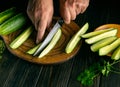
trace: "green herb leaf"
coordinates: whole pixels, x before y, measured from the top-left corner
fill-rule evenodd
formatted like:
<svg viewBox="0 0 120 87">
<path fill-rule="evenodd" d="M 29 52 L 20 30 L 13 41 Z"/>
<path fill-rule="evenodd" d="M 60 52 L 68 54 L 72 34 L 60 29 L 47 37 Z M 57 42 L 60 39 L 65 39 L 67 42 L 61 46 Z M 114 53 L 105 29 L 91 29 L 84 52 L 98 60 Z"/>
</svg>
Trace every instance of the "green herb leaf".
<svg viewBox="0 0 120 87">
<path fill-rule="evenodd" d="M 0 40 L 0 59 L 2 59 L 2 56 L 5 49 L 5 45 L 3 41 L 4 40 Z"/>
</svg>

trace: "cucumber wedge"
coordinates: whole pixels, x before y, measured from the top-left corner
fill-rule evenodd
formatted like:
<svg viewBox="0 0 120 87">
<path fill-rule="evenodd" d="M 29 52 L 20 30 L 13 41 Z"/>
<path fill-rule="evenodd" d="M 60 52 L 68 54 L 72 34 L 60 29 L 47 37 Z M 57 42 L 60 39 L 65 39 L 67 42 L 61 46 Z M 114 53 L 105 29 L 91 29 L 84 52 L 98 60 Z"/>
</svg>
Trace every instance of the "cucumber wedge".
<svg viewBox="0 0 120 87">
<path fill-rule="evenodd" d="M 87 22 L 75 35 L 71 38 L 66 47 L 65 50 L 66 53 L 71 53 L 74 49 L 78 43 L 81 39 L 81 35 L 85 33 L 88 29 L 89 25 Z"/>
<path fill-rule="evenodd" d="M 102 56 L 106 55 L 116 49 L 120 44 L 120 38 L 117 39 L 112 43 L 109 45 L 103 47 L 99 49 L 99 55 Z"/>
<path fill-rule="evenodd" d="M 41 43 L 37 45 L 31 49 L 26 52 L 28 54 L 34 54 L 35 51 L 40 47 Z"/>
<path fill-rule="evenodd" d="M 116 49 L 115 50 L 112 55 L 111 58 L 111 59 L 115 60 L 119 60 L 120 58 L 120 46 Z"/>
<path fill-rule="evenodd" d="M 103 39 L 111 36 L 115 36 L 117 33 L 117 29 L 114 29 L 107 32 L 105 32 L 103 33 L 90 38 L 88 38 L 84 41 L 88 44 L 92 44 Z"/>
<path fill-rule="evenodd" d="M 99 30 L 98 30 L 84 34 L 80 37 L 84 38 L 89 38 L 100 34 L 111 30 L 115 28 L 107 28 L 109 29 Z"/>
<path fill-rule="evenodd" d="M 26 41 L 31 34 L 34 29 L 34 28 L 35 27 L 31 26 L 29 27 L 24 31 L 17 37 L 10 43 L 10 46 L 12 49 L 16 49 L 17 48 L 25 42 L 23 41 Z"/>
<path fill-rule="evenodd" d="M 61 28 L 60 30 L 59 28 L 56 34 L 55 34 L 51 41 L 43 51 L 42 51 L 38 57 L 38 58 L 42 58 L 44 56 L 49 52 L 50 52 L 50 50 L 54 48 L 54 47 L 57 43 L 59 40 L 62 34 Z"/>
<path fill-rule="evenodd" d="M 112 43 L 113 41 L 117 39 L 117 37 L 115 36 L 110 36 L 112 37 L 108 37 L 97 42 L 92 45 L 90 46 L 92 47 L 90 47 L 93 52 L 95 52 L 99 50 L 101 48 Z"/>
</svg>

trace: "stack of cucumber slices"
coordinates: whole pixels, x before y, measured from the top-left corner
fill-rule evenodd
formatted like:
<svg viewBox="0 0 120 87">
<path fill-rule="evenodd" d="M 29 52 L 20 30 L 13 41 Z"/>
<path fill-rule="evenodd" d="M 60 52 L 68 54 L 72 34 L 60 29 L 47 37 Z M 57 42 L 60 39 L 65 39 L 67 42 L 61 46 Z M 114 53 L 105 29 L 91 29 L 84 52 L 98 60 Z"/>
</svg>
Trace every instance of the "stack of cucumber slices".
<svg viewBox="0 0 120 87">
<path fill-rule="evenodd" d="M 116 60 L 120 59 L 120 38 L 118 37 L 117 36 L 118 29 L 114 28 L 110 28 L 106 29 L 96 30 L 95 31 L 87 33 L 82 35 L 81 37 L 84 38 L 86 43 L 90 45 L 90 49 L 94 52 L 98 52 L 99 56 L 101 56 L 110 55 L 111 57 L 111 59 Z"/>
</svg>

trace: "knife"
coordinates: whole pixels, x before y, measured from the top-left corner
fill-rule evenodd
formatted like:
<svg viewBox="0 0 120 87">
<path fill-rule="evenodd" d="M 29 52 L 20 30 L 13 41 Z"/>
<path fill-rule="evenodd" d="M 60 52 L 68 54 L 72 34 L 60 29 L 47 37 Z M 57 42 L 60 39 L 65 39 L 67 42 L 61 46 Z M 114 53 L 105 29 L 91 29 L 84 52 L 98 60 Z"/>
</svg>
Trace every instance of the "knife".
<svg viewBox="0 0 120 87">
<path fill-rule="evenodd" d="M 40 46 L 33 55 L 34 56 L 38 55 L 48 44 L 51 40 L 55 34 L 62 25 L 63 24 L 63 20 L 61 19 L 59 19 L 55 24 L 51 30 L 48 34 L 46 38 L 44 40 Z"/>
</svg>

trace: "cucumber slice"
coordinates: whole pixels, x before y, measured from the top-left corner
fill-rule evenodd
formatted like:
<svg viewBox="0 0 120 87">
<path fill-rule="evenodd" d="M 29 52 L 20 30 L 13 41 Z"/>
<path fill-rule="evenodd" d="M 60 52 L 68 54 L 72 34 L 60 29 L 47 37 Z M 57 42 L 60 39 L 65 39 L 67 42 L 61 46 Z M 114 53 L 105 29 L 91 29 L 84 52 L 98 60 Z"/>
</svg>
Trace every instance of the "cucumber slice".
<svg viewBox="0 0 120 87">
<path fill-rule="evenodd" d="M 105 32 L 103 33 L 90 38 L 88 38 L 84 41 L 88 44 L 92 44 L 103 39 L 111 36 L 115 36 L 117 33 L 117 29 L 114 29 L 107 32 Z"/>
<path fill-rule="evenodd" d="M 35 51 L 40 47 L 41 43 L 37 45 L 31 49 L 26 52 L 26 53 L 30 54 L 34 54 Z"/>
<path fill-rule="evenodd" d="M 111 30 L 115 28 L 107 28 L 109 29 L 99 30 L 98 30 L 84 34 L 80 37 L 84 38 L 89 38 L 100 34 Z"/>
<path fill-rule="evenodd" d="M 119 60 L 120 58 L 120 45 L 113 53 L 111 57 L 111 59 L 115 60 Z"/>
<path fill-rule="evenodd" d="M 80 40 L 81 39 L 81 35 L 85 33 L 88 29 L 89 25 L 87 22 L 75 35 L 71 38 L 66 47 L 65 50 L 66 53 L 71 53 L 76 46 Z"/>
<path fill-rule="evenodd" d="M 90 47 L 93 52 L 95 52 L 99 50 L 101 48 L 112 43 L 113 41 L 117 39 L 117 37 L 115 36 L 110 36 L 112 37 L 108 37 L 97 42 L 92 45 L 90 46 L 92 47 Z"/>
<path fill-rule="evenodd" d="M 18 47 L 24 43 L 24 41 L 26 41 L 31 34 L 34 29 L 34 27 L 32 26 L 30 26 L 17 37 L 11 42 L 9 46 L 13 49 L 17 49 Z"/>
<path fill-rule="evenodd" d="M 120 44 L 120 38 L 118 38 L 118 39 L 114 41 L 114 42 L 109 45 L 103 47 L 99 49 L 99 55 L 102 56 L 106 55 L 116 49 Z"/>
<path fill-rule="evenodd" d="M 49 52 L 50 52 L 51 49 L 54 48 L 54 47 L 60 38 L 62 34 L 61 28 L 60 30 L 59 28 L 56 34 L 55 34 L 51 41 L 46 48 L 42 51 L 38 57 L 38 58 L 42 58 L 44 56 Z"/>
</svg>

